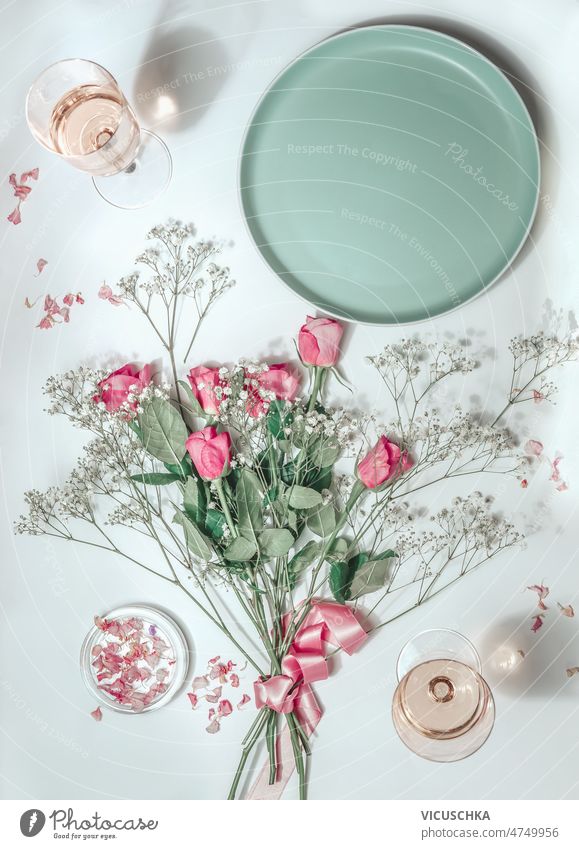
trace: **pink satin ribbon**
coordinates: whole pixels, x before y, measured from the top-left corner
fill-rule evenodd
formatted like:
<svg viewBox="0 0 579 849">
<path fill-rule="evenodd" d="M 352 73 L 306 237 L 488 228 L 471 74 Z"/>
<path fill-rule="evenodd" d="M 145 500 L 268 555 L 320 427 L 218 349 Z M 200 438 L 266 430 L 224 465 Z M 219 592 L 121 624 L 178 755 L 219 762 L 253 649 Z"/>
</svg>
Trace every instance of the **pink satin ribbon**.
<svg viewBox="0 0 579 849">
<path fill-rule="evenodd" d="M 281 674 L 253 682 L 257 709 L 266 707 L 280 713 L 293 713 L 308 736 L 312 734 L 323 714 L 309 684 L 328 678 L 329 673 L 325 645 L 329 644 L 343 649 L 350 656 L 367 640 L 367 635 L 349 607 L 333 602 L 316 601 L 312 605 L 282 662 Z M 247 799 L 279 799 L 294 768 L 293 753 L 289 740 L 289 733 L 286 728 L 278 741 L 278 773 L 275 785 L 269 785 L 269 765 L 265 764 L 248 795 Z M 284 630 L 288 627 L 290 614 L 282 622 Z"/>
</svg>

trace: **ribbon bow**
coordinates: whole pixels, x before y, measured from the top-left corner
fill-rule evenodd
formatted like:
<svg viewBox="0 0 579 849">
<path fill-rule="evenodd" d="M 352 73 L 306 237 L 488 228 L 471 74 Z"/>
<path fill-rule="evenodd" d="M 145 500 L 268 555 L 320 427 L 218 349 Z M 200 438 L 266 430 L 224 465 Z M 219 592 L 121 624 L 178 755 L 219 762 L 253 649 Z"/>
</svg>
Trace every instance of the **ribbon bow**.
<svg viewBox="0 0 579 849">
<path fill-rule="evenodd" d="M 366 641 L 367 635 L 349 607 L 331 602 L 315 601 L 306 615 L 282 663 L 281 673 L 266 679 L 259 679 L 253 683 L 257 709 L 266 707 L 283 714 L 294 712 L 303 729 L 308 735 L 312 734 L 322 715 L 321 709 L 310 686 L 314 682 L 328 678 L 329 672 L 325 649 L 327 643 L 341 648 L 350 655 Z M 252 789 L 249 798 L 279 798 L 293 768 L 287 760 L 283 773 L 276 784 L 276 791 L 268 786 L 263 771 Z M 282 625 L 285 631 L 288 624 L 289 614 L 284 617 Z"/>
</svg>

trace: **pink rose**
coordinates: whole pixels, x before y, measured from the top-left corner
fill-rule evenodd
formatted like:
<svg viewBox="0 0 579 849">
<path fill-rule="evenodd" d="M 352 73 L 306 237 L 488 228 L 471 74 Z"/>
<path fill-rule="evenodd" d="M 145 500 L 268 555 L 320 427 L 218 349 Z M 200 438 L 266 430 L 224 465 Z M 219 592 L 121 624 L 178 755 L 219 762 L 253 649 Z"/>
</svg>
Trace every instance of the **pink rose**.
<svg viewBox="0 0 579 849">
<path fill-rule="evenodd" d="M 98 402 L 103 401 L 108 412 L 117 411 L 123 404 L 133 410 L 137 409 L 138 402 L 136 398 L 128 403 L 128 395 L 138 395 L 151 381 L 151 365 L 146 365 L 140 370 L 131 364 L 127 364 L 112 373 L 98 384 L 99 393 L 93 397 L 93 401 Z"/>
<path fill-rule="evenodd" d="M 215 415 L 218 413 L 221 400 L 215 393 L 215 389 L 224 385 L 219 375 L 219 369 L 214 367 L 200 366 L 191 369 L 188 375 L 188 379 L 196 399 L 199 403 L 203 411 L 211 415 Z"/>
<path fill-rule="evenodd" d="M 308 316 L 305 324 L 301 327 L 298 338 L 298 348 L 301 359 L 307 365 L 322 367 L 329 367 L 334 366 L 339 356 L 339 345 L 343 332 L 343 327 L 338 321 L 328 318 L 315 318 Z"/>
<path fill-rule="evenodd" d="M 186 448 L 200 476 L 206 480 L 216 480 L 229 472 L 231 458 L 231 438 L 228 432 L 217 433 L 215 427 L 209 426 L 190 435 L 186 442 Z"/>
<path fill-rule="evenodd" d="M 302 375 L 290 364 L 284 363 L 269 364 L 268 371 L 257 374 L 246 373 L 246 389 L 249 394 L 246 409 L 250 416 L 254 418 L 267 411 L 269 404 L 269 398 L 265 399 L 260 392 L 273 393 L 277 400 L 293 401 L 297 395 Z M 251 385 L 252 380 L 256 381 L 258 386 Z"/>
<path fill-rule="evenodd" d="M 412 468 L 414 464 L 406 451 L 401 452 L 400 447 L 382 435 L 374 446 L 359 463 L 357 467 L 357 475 L 364 486 L 370 489 L 375 489 L 384 483 L 397 477 Z"/>
<path fill-rule="evenodd" d="M 297 370 L 290 364 L 286 363 L 269 364 L 268 371 L 262 373 L 257 376 L 257 380 L 261 389 L 274 393 L 277 400 L 293 401 L 296 397 L 298 392 L 301 376 Z"/>
</svg>

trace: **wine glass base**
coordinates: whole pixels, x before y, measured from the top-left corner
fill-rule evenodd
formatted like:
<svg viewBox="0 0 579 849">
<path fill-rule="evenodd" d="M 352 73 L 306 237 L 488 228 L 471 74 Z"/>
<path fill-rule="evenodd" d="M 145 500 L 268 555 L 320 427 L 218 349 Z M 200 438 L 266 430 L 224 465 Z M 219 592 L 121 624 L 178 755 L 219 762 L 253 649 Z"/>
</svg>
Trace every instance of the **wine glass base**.
<svg viewBox="0 0 579 849">
<path fill-rule="evenodd" d="M 126 209 L 137 209 L 148 205 L 161 195 L 168 185 L 172 175 L 172 161 L 170 153 L 164 141 L 153 132 L 141 129 L 141 143 L 136 158 L 127 169 L 112 176 L 93 177 L 93 183 L 97 191 L 105 201 L 116 207 Z"/>
<path fill-rule="evenodd" d="M 436 762 L 455 762 L 470 756 L 482 746 L 491 733 L 495 718 L 494 700 L 486 681 L 473 669 L 456 660 L 432 660 L 418 665 L 409 671 L 399 684 L 393 699 L 392 717 L 395 728 L 403 743 L 416 754 L 425 759 Z"/>
</svg>

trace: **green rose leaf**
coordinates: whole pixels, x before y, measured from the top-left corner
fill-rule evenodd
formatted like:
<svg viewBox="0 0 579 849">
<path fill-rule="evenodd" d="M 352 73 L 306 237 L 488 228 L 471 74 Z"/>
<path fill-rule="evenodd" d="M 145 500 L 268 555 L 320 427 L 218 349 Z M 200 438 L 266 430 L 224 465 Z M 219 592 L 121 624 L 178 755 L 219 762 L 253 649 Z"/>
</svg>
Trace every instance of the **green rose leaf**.
<svg viewBox="0 0 579 849">
<path fill-rule="evenodd" d="M 290 490 L 289 497 L 289 505 L 295 509 L 307 509 L 319 506 L 322 502 L 322 495 L 314 489 L 302 486 L 295 486 Z"/>
<path fill-rule="evenodd" d="M 273 528 L 262 531 L 258 538 L 260 551 L 264 555 L 270 557 L 282 556 L 288 553 L 294 542 L 294 538 L 291 532 L 287 529 L 277 529 Z"/>
<path fill-rule="evenodd" d="M 205 526 L 207 497 L 205 488 L 203 484 L 195 479 L 190 477 L 186 482 L 183 491 L 183 508 L 188 517 L 196 524 L 200 527 Z"/>
<path fill-rule="evenodd" d="M 284 415 L 284 409 L 286 405 L 285 401 L 281 400 L 273 400 L 270 404 L 267 416 L 267 426 L 270 433 L 277 439 L 284 436 L 284 428 L 290 425 L 292 420 L 292 415 Z"/>
<path fill-rule="evenodd" d="M 152 473 L 146 473 L 131 475 L 131 480 L 147 485 L 160 486 L 174 482 L 181 479 L 181 475 L 170 473 L 160 473 L 154 472 Z"/>
<path fill-rule="evenodd" d="M 207 530 L 213 539 L 217 541 L 221 540 L 224 534 L 227 524 L 225 517 L 220 511 L 213 508 L 208 508 L 206 513 L 205 524 Z"/>
<path fill-rule="evenodd" d="M 356 572 L 351 583 L 350 590 L 350 598 L 356 598 L 374 592 L 383 588 L 388 579 L 392 565 L 392 560 L 397 557 L 396 553 L 392 551 L 387 551 L 382 554 L 378 558 L 364 562 Z"/>
<path fill-rule="evenodd" d="M 177 409 L 167 400 L 160 398 L 153 398 L 146 406 L 139 416 L 139 424 L 141 431 L 141 439 L 145 448 L 150 454 L 164 463 L 180 465 L 186 451 L 185 444 L 188 434 L 186 426 Z"/>
<path fill-rule="evenodd" d="M 183 512 L 178 510 L 173 518 L 173 522 L 182 526 L 188 547 L 195 556 L 206 562 L 210 560 L 213 552 L 212 548 L 209 541 L 192 520 Z"/>
<path fill-rule="evenodd" d="M 331 504 L 325 504 L 314 510 L 307 516 L 307 526 L 312 532 L 323 538 L 328 537 L 335 528 L 336 522 L 335 510 Z"/>
<path fill-rule="evenodd" d="M 327 438 L 319 436 L 307 446 L 308 457 L 314 466 L 322 468 L 333 466 L 340 454 L 340 446 L 334 438 Z"/>
<path fill-rule="evenodd" d="M 332 563 L 329 575 L 329 583 L 332 593 L 337 601 L 343 604 L 351 597 L 351 587 L 356 574 L 368 560 L 368 555 L 362 552 L 349 559 L 347 562 L 343 561 L 339 561 Z"/>
<path fill-rule="evenodd" d="M 308 486 L 320 492 L 325 489 L 329 489 L 332 483 L 333 469 L 331 466 L 326 468 L 315 469 L 306 476 L 306 482 Z"/>
<path fill-rule="evenodd" d="M 193 415 L 208 421 L 213 421 L 213 417 L 204 411 L 194 394 L 191 387 L 187 381 L 179 380 L 178 384 L 184 391 L 188 402 L 182 406 Z"/>
<path fill-rule="evenodd" d="M 224 551 L 224 556 L 226 560 L 243 562 L 251 559 L 255 554 L 257 550 L 256 545 L 251 541 L 242 536 L 239 536 L 232 541 Z"/>
<path fill-rule="evenodd" d="M 238 524 L 240 534 L 253 543 L 257 548 L 257 533 L 262 530 L 263 525 L 262 508 L 264 493 L 258 477 L 254 472 L 244 468 L 240 473 L 235 492 Z"/>
<path fill-rule="evenodd" d="M 324 544 L 320 541 L 311 540 L 299 551 L 289 561 L 287 569 L 289 588 L 293 590 L 301 573 L 310 566 L 320 557 Z"/>
</svg>

